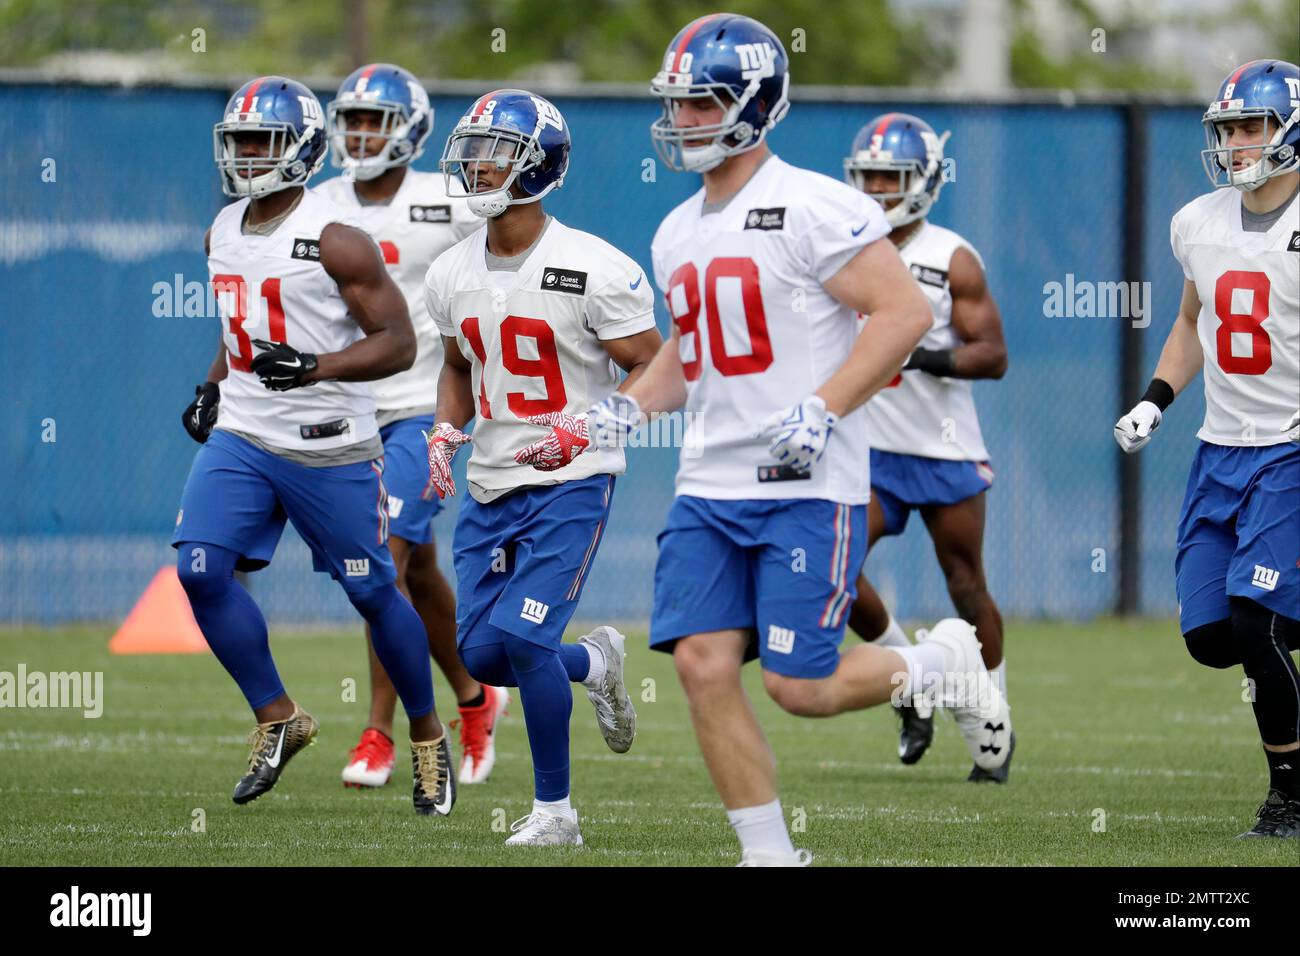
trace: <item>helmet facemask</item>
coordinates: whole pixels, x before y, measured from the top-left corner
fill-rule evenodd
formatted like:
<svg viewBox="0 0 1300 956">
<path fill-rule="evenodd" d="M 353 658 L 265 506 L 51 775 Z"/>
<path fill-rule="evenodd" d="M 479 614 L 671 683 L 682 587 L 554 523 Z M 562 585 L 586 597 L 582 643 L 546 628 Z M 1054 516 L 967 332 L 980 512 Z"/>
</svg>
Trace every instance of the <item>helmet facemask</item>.
<svg viewBox="0 0 1300 956">
<path fill-rule="evenodd" d="M 927 132 L 923 134 L 927 139 L 927 159 L 924 164 L 918 159 L 895 159 L 886 151 L 861 150 L 855 155 L 844 160 L 845 179 L 848 183 L 877 201 L 884 211 L 887 221 L 893 229 L 926 217 L 937 200 L 942 184 L 940 165 L 944 146 L 950 134 L 947 130 L 941 136 L 935 137 Z M 871 171 L 897 172 L 900 184 L 896 191 L 884 193 L 867 193 L 867 178 L 865 174 Z M 888 205 L 891 200 L 901 200 L 892 206 Z"/>
<path fill-rule="evenodd" d="M 257 198 L 288 188 L 305 184 L 315 171 L 297 157 L 302 145 L 315 132 L 310 127 L 300 139 L 292 125 L 280 122 L 250 122 L 229 121 L 214 124 L 214 154 L 225 194 L 231 196 Z M 260 132 L 270 134 L 266 155 L 242 157 L 238 155 L 235 134 L 240 132 Z"/>
<path fill-rule="evenodd" d="M 448 140 L 440 163 L 450 198 L 466 198 L 470 212 L 483 218 L 494 218 L 504 213 L 509 206 L 538 201 L 563 180 L 553 182 L 536 195 L 512 196 L 512 188 L 522 175 L 540 167 L 545 162 L 545 153 L 531 140 L 514 131 L 495 128 L 484 130 L 454 132 Z M 481 167 L 510 172 L 502 184 L 494 189 L 475 192 L 474 185 Z"/>
<path fill-rule="evenodd" d="M 417 159 L 422 149 L 413 148 L 409 138 L 411 130 L 423 120 L 424 113 L 418 110 L 410 117 L 406 117 L 406 107 L 399 103 L 383 101 L 369 102 L 342 102 L 335 100 L 328 108 L 332 165 L 343 168 L 346 179 L 364 181 L 376 178 L 389 169 L 408 164 Z M 377 112 L 382 115 L 379 130 L 349 130 L 347 126 L 347 112 L 362 110 Z M 377 153 L 370 155 L 368 148 L 374 140 L 382 141 L 382 146 Z M 357 148 L 355 157 L 349 147 L 354 142 Z"/>
<path fill-rule="evenodd" d="M 1201 153 L 1204 169 L 1216 189 L 1228 186 L 1247 192 L 1253 191 L 1275 176 L 1300 169 L 1300 159 L 1294 146 L 1283 142 L 1291 130 L 1300 124 L 1300 110 L 1295 110 L 1285 124 L 1275 110 L 1261 107 L 1219 110 L 1215 103 L 1202 119 L 1207 146 Z M 1264 135 L 1256 145 L 1225 146 L 1226 133 L 1220 123 L 1260 117 L 1264 124 Z M 1249 151 L 1259 153 L 1259 158 L 1240 169 L 1234 169 L 1234 161 L 1238 155 Z"/>
<path fill-rule="evenodd" d="M 723 83 L 699 83 L 674 87 L 665 79 L 670 75 L 661 73 L 652 83 L 652 91 L 662 100 L 663 116 L 651 125 L 651 137 L 657 152 L 666 165 L 675 171 L 706 172 L 715 168 L 730 157 L 756 148 L 786 112 L 789 75 L 785 74 L 781 96 L 762 127 L 756 130 L 753 124 L 740 118 L 758 92 L 762 77 L 755 76 L 737 99 L 730 85 Z M 681 101 L 709 99 L 722 110 L 722 119 L 719 123 L 693 127 L 679 127 L 676 122 L 676 114 Z M 687 141 L 710 140 L 704 146 L 687 146 Z"/>
</svg>

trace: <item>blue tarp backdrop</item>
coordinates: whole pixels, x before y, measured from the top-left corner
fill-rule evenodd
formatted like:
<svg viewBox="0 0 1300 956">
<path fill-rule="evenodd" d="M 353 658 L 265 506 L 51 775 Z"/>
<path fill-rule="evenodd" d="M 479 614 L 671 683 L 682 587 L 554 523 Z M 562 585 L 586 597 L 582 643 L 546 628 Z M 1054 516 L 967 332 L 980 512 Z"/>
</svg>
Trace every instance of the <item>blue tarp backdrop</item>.
<svg viewBox="0 0 1300 956">
<path fill-rule="evenodd" d="M 9 177 L 0 199 L 0 397 L 0 624 L 121 619 L 159 566 L 175 559 L 168 540 L 194 450 L 178 419 L 210 362 L 219 332 L 216 318 L 157 315 L 155 286 L 207 281 L 202 234 L 224 201 L 212 162 L 211 131 L 226 97 L 221 91 L 0 85 L 0 165 Z M 1121 407 L 1116 394 L 1123 318 L 1048 317 L 1045 284 L 1123 279 L 1123 114 L 1116 106 L 964 105 L 937 103 L 902 107 L 953 133 L 947 151 L 957 162 L 932 219 L 965 235 L 982 252 L 1005 325 L 1012 363 L 1004 380 L 976 385 L 977 402 L 997 478 L 989 497 L 986 559 L 992 592 L 1008 615 L 1085 618 L 1111 610 L 1118 590 L 1119 491 L 1112 425 Z M 649 96 L 642 99 L 555 98 L 572 129 L 574 148 L 568 182 L 546 205 L 558 218 L 613 242 L 649 270 L 649 241 L 663 216 L 698 187 L 698 178 L 655 167 L 647 129 L 659 108 Z M 582 619 L 643 620 L 649 614 L 657 536 L 672 496 L 676 451 L 646 447 L 629 453 L 629 473 L 617 482 L 614 513 L 578 614 Z M 1149 113 L 1144 279 L 1151 282 L 1145 368 L 1151 368 L 1177 307 L 1182 277 L 1168 247 L 1168 222 L 1178 207 L 1209 188 L 1201 170 L 1199 110 L 1154 106 Z M 1172 408 L 1157 440 L 1144 451 L 1142 611 L 1173 613 L 1174 527 L 1202 408 L 1198 385 Z M 307 550 L 289 530 L 271 567 L 253 577 L 253 592 L 274 624 L 356 618 L 336 584 L 311 572 Z M 799 102 L 770 139 L 784 159 L 834 176 L 857 128 L 893 105 Z M 867 570 L 903 618 L 935 618 L 951 611 L 922 523 L 914 520 L 904 537 L 879 544 Z M 436 128 L 418 168 L 435 169 L 442 142 L 470 98 L 435 96 Z M 435 522 L 444 564 L 448 569 L 455 504 Z"/>
</svg>

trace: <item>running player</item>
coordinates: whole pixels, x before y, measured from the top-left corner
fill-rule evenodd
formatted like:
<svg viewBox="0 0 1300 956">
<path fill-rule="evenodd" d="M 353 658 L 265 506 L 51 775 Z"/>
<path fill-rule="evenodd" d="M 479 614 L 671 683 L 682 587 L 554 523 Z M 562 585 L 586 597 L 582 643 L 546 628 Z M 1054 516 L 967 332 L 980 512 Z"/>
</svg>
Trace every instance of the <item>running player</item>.
<svg viewBox="0 0 1300 956">
<path fill-rule="evenodd" d="M 1241 65 L 1226 78 L 1202 118 L 1207 144 L 1201 156 L 1215 190 L 1186 204 L 1171 221 L 1171 244 L 1185 276 L 1180 307 L 1145 395 L 1113 428 L 1122 450 L 1133 454 L 1149 441 L 1170 402 L 1203 370 L 1206 411 L 1183 502 L 1175 570 L 1182 633 L 1192 658 L 1215 669 L 1241 665 L 1252 686 L 1251 701 L 1269 769 L 1269 791 L 1245 837 L 1300 837 L 1300 675 L 1288 650 L 1300 649 L 1300 391 L 1300 91 L 1300 72 L 1294 64 L 1264 58 Z"/>
<path fill-rule="evenodd" d="M 901 372 L 865 406 L 870 444 L 871 501 L 868 506 L 868 549 L 882 536 L 902 534 L 912 510 L 918 510 L 931 538 L 957 614 L 977 629 L 983 661 L 1006 696 L 1001 615 L 987 589 L 982 560 L 986 491 L 993 479 L 974 403 L 971 380 L 1002 377 L 1008 358 L 998 309 L 988 290 L 981 258 L 964 238 L 926 220 L 943 186 L 944 145 L 948 135 L 939 136 L 920 118 L 904 113 L 886 113 L 861 128 L 844 163 L 846 180 L 881 203 L 891 229 L 890 238 L 928 299 L 933 323 Z M 884 646 L 907 646 L 907 636 L 863 574 L 857 581 L 857 597 L 849 613 L 849 627 L 863 638 Z M 901 706 L 900 760 L 909 765 L 919 760 L 934 737 L 930 708 L 919 699 L 916 706 Z M 993 772 L 974 765 L 967 779 L 973 782 L 1006 782 L 1016 742 L 1011 736 L 1006 763 Z"/>
<path fill-rule="evenodd" d="M 588 412 L 597 445 L 618 444 L 644 416 L 686 405 L 692 416 L 656 568 L 651 647 L 672 653 L 705 762 L 742 846 L 742 865 L 800 865 L 808 859 L 791 844 L 777 794 L 775 761 L 741 684 L 742 663 L 759 657 L 766 691 L 785 711 L 802 716 L 828 716 L 879 704 L 941 684 L 977 763 L 992 771 L 1005 759 L 1009 714 L 981 662 L 973 628 L 958 620 L 941 621 L 916 647 L 856 646 L 841 656 L 838 650 L 856 577 L 865 555 L 868 447 L 863 402 L 895 376 L 932 322 L 926 300 L 887 238 L 889 228 L 878 204 L 839 181 L 785 164 L 768 150 L 764 136 L 786 113 L 789 77 L 782 43 L 767 27 L 745 16 L 718 13 L 695 20 L 676 35 L 651 86 L 665 108 L 650 133 L 669 167 L 703 174 L 703 188 L 667 216 L 651 244 L 656 279 L 674 319 L 674 334 L 634 386 Z M 859 336 L 856 312 L 873 316 Z"/>
<path fill-rule="evenodd" d="M 584 683 L 608 746 L 625 753 L 634 741 L 636 715 L 623 682 L 624 638 L 606 625 L 572 643 L 562 643 L 564 629 L 575 611 L 607 519 L 616 475 L 626 469 L 622 449 L 598 450 L 578 458 L 588 444 L 584 419 L 574 416 L 618 387 L 617 365 L 633 383 L 663 341 L 655 327 L 650 287 L 636 263 L 597 237 L 567 227 L 546 214 L 540 201 L 563 182 L 571 149 L 568 127 L 554 104 L 522 90 L 498 90 L 478 98 L 454 129 L 441 160 L 449 187 L 467 195 L 469 209 L 487 224 L 436 259 L 426 277 L 428 308 L 443 337 L 445 360 L 439 381 L 437 427 L 429 439 L 429 467 L 439 495 L 455 494 L 449 463 L 457 448 L 471 440 L 460 429 L 477 417 L 467 475 L 470 494 L 461 507 L 453 544 L 457 577 L 457 642 L 469 672 L 485 684 L 518 686 L 534 765 L 535 797 L 531 813 L 514 823 L 507 845 L 582 845 L 577 814 L 570 802 L 569 746 L 572 682 Z"/>
<path fill-rule="evenodd" d="M 400 589 L 412 602 L 425 624 L 430 651 L 457 698 L 462 752 L 458 783 L 484 783 L 495 762 L 494 729 L 508 699 L 504 690 L 481 685 L 468 674 L 456 651 L 454 593 L 438 568 L 432 524 L 442 504 L 429 482 L 425 431 L 432 429 L 443 345 L 424 304 L 423 277 L 435 257 L 482 224 L 460 201 L 447 197 L 442 176 L 409 168 L 422 154 L 435 119 L 425 89 L 411 73 L 396 65 L 380 63 L 359 68 L 344 80 L 328 110 L 332 162 L 345 172 L 314 189 L 347 210 L 379 244 L 390 275 L 404 294 L 416 333 L 418 355 L 409 370 L 372 383 L 384 453 L 384 483 L 388 493 L 389 541 Z M 371 696 L 369 721 L 341 774 L 346 785 L 378 787 L 387 783 L 394 765 L 393 720 L 396 701 L 395 688 L 380 664 L 367 631 Z"/>
<path fill-rule="evenodd" d="M 234 789 L 235 803 L 249 802 L 272 788 L 290 759 L 315 738 L 319 724 L 287 694 L 270 653 L 266 623 L 255 601 L 233 577 L 235 570 L 256 570 L 269 564 L 287 518 L 312 550 L 315 568 L 336 578 L 371 629 L 377 654 L 395 685 L 410 720 L 415 809 L 422 814 L 449 814 L 456 796 L 447 740 L 435 710 L 426 636 L 418 614 L 398 589 L 388 547 L 382 451 L 368 382 L 407 369 L 416 356 L 415 336 L 401 292 L 386 273 L 378 248 L 342 208 L 303 187 L 325 160 L 326 136 L 321 105 L 305 85 L 276 75 L 248 82 L 232 97 L 214 131 L 215 158 L 225 193 L 238 199 L 219 212 L 204 241 L 224 327 L 217 355 L 182 421 L 201 444 L 185 486 L 174 534 L 179 575 L 205 639 L 243 692 L 256 719 L 247 772 Z"/>
</svg>

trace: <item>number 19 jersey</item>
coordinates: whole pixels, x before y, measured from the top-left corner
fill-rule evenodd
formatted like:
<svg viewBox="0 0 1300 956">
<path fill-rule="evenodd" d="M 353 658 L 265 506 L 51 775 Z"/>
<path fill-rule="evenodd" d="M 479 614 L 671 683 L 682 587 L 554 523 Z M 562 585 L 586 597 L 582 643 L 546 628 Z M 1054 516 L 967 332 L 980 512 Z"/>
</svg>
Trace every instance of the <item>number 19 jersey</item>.
<svg viewBox="0 0 1300 956">
<path fill-rule="evenodd" d="M 1202 306 L 1196 325 L 1204 356 L 1205 419 L 1197 437 L 1212 444 L 1231 446 L 1267 446 L 1287 441 L 1283 428 L 1300 405 L 1300 198 L 1295 199 L 1266 233 L 1246 232 L 1242 227 L 1240 191 L 1228 188 L 1202 195 L 1182 208 L 1171 222 L 1171 245 L 1187 279 L 1194 283 Z"/>
<path fill-rule="evenodd" d="M 518 271 L 496 271 L 486 268 L 486 225 L 440 255 L 429 268 L 425 281 L 427 308 L 441 335 L 455 339 L 462 355 L 470 361 L 476 416 L 467 475 L 472 496 L 483 504 L 518 488 L 552 484 L 603 474 L 623 474 L 626 465 L 622 449 L 589 450 L 558 470 L 546 472 L 516 462 L 513 455 L 531 442 L 544 438 L 549 429 L 522 420 L 554 411 L 580 415 L 614 391 L 619 381 L 618 369 L 600 342 L 631 336 L 654 328 L 653 293 L 640 267 L 622 252 L 594 235 L 567 227 L 552 218 Z"/>
<path fill-rule="evenodd" d="M 672 211 L 661 225 L 651 246 L 656 280 L 675 324 L 687 390 L 687 425 L 675 493 L 713 499 L 821 498 L 846 504 L 865 504 L 869 497 L 869 453 L 865 407 L 844 416 L 832 432 L 824 457 L 803 475 L 778 467 L 769 452 L 770 437 L 753 434 L 765 419 L 811 395 L 844 364 L 858 333 L 857 314 L 834 299 L 822 286 L 864 247 L 888 234 L 889 227 L 876 201 L 841 182 L 770 156 L 720 209 L 705 213 L 703 189 Z"/>
</svg>

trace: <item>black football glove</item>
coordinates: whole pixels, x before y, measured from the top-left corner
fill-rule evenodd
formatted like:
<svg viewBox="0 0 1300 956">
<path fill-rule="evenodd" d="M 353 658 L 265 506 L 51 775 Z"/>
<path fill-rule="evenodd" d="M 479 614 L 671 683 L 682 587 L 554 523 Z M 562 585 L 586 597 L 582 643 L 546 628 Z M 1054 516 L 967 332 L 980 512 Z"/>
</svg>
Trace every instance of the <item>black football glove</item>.
<svg viewBox="0 0 1300 956">
<path fill-rule="evenodd" d="M 263 351 L 251 360 L 251 371 L 258 375 L 266 389 L 278 391 L 287 390 L 311 383 L 303 383 L 301 378 L 317 368 L 317 357 L 313 354 L 300 352 L 285 343 L 275 343 L 256 338 L 252 343 Z"/>
<path fill-rule="evenodd" d="M 207 441 L 217 420 L 220 396 L 219 385 L 213 382 L 207 382 L 195 388 L 195 399 L 185 410 L 182 417 L 183 424 L 186 430 L 195 441 L 202 444 Z"/>
</svg>

